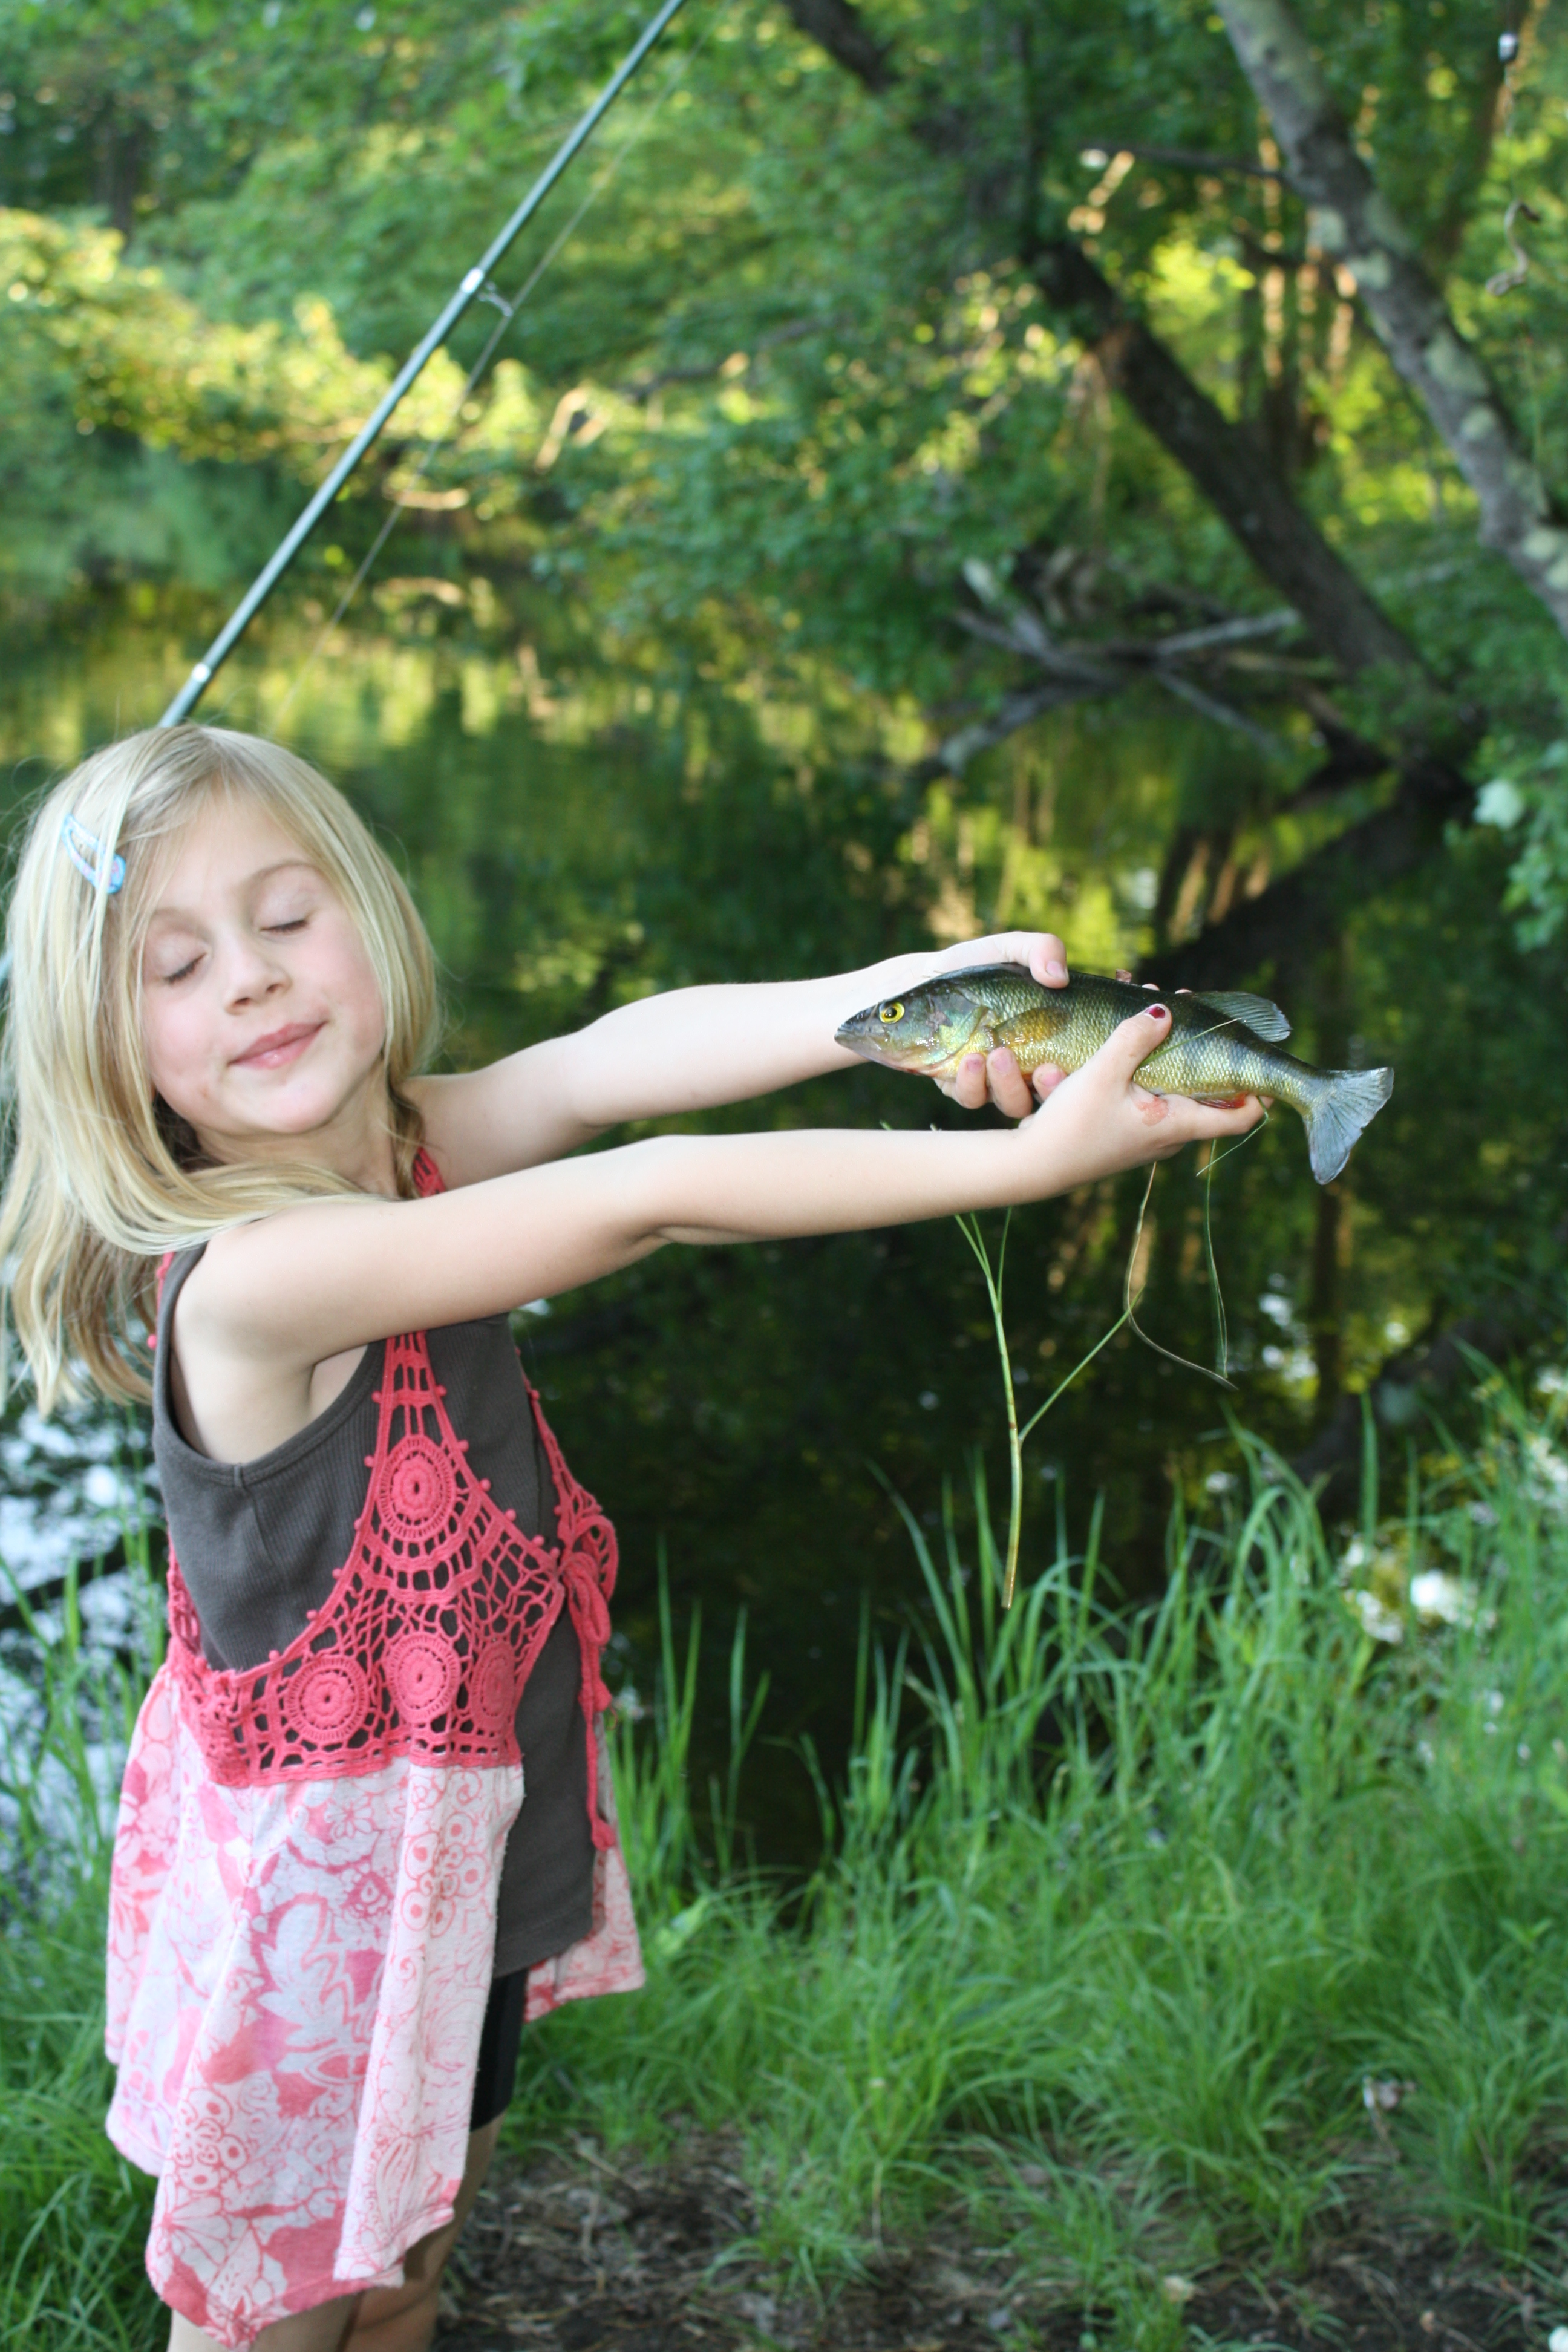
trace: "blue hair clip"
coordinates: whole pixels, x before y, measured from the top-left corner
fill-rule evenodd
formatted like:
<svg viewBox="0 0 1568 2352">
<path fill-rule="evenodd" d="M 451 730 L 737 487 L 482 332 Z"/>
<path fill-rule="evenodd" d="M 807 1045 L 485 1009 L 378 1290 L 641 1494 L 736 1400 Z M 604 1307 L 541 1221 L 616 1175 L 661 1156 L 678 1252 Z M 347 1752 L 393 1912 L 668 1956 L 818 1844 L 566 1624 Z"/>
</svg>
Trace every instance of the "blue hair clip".
<svg viewBox="0 0 1568 2352">
<path fill-rule="evenodd" d="M 102 888 L 107 896 L 113 896 L 123 887 L 126 868 L 123 857 L 117 854 L 107 861 L 107 881 L 104 877 L 106 852 L 103 845 L 81 824 L 72 813 L 67 812 L 62 819 L 60 836 L 69 857 L 84 878 L 96 889 Z"/>
</svg>

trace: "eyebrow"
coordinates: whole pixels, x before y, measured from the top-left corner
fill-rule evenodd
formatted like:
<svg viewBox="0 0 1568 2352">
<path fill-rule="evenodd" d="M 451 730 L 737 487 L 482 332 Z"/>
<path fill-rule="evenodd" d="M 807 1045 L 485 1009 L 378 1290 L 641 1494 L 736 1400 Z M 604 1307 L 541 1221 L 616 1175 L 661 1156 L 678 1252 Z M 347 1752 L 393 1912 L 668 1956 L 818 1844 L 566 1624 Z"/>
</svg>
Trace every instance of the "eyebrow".
<svg viewBox="0 0 1568 2352">
<path fill-rule="evenodd" d="M 276 861 L 246 877 L 246 887 L 250 889 L 262 885 L 278 874 L 301 868 L 324 880 L 320 869 L 310 857 L 302 853 L 299 856 Z M 149 928 L 161 919 L 187 920 L 192 919 L 188 910 L 164 904 L 153 909 L 147 919 Z"/>
</svg>

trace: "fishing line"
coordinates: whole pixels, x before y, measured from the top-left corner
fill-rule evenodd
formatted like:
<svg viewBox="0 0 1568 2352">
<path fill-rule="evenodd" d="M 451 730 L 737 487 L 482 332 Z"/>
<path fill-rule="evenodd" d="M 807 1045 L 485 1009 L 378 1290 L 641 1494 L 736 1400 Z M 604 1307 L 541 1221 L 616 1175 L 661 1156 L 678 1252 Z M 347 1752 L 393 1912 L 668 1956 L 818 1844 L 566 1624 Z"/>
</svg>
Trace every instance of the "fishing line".
<svg viewBox="0 0 1568 2352">
<path fill-rule="evenodd" d="M 1168 1349 L 1150 1336 L 1138 1321 L 1132 1286 L 1148 1202 L 1152 1187 L 1152 1169 L 1141 1207 L 1132 1248 L 1129 1259 L 1124 1287 L 1124 1319 L 1138 1338 L 1156 1354 L 1234 1392 L 1235 1385 L 1225 1371 L 1206 1368 Z M 1139 1288 L 1138 1299 L 1142 1298 L 1146 1283 Z M 1212 1246 L 1209 1265 L 1213 1273 Z"/>
<path fill-rule="evenodd" d="M 1223 1297 L 1213 1248 L 1211 1213 L 1213 1171 L 1221 1162 L 1253 1140 L 1269 1117 L 1266 1110 L 1257 1128 L 1221 1152 L 1212 1153 L 1199 1179 L 1205 1182 L 1205 1239 L 1221 1370 L 1215 1372 L 1172 1351 L 1152 1339 L 1137 1321 L 1132 1285 L 1159 1161 L 1152 1162 L 1141 1201 L 1124 1279 L 1123 1311 L 1021 1427 L 1017 1420 L 1015 1382 L 1004 1315 L 1003 1276 L 1013 1211 L 1005 1215 L 996 1265 L 994 1271 L 976 1213 L 959 1214 L 954 1220 L 981 1268 L 987 1290 L 1001 1364 L 1007 1416 L 1011 1496 L 1002 1601 L 1004 1610 L 1013 1605 L 1021 1538 L 1023 1494 L 1022 1456 L 1026 1440 L 1064 1393 L 1125 1326 L 1153 1351 L 1234 1392 L 1236 1384 L 1228 1379 L 1228 1344 Z"/>
<path fill-rule="evenodd" d="M 468 401 L 484 375 L 496 351 L 519 312 L 584 219 L 617 174 L 621 167 L 703 50 L 718 25 L 728 16 L 733 0 L 729 0 L 714 13 L 696 44 L 684 55 L 514 296 L 507 297 L 490 280 L 478 292 L 478 301 L 493 305 L 500 314 L 438 431 L 427 441 L 416 467 L 398 494 L 369 549 L 296 673 L 274 716 L 273 724 L 281 724 L 331 638 L 349 609 L 434 462 L 453 436 Z"/>
<path fill-rule="evenodd" d="M 580 119 L 479 261 L 465 276 L 341 457 L 163 714 L 161 725 L 175 725 L 187 715 L 318 520 L 335 499 L 449 331 L 493 280 L 493 273 L 521 230 L 570 165 L 684 2 L 665 0 L 611 79 Z"/>
<path fill-rule="evenodd" d="M 1211 1370 L 1168 1349 L 1150 1337 L 1137 1321 L 1131 1292 L 1132 1276 L 1152 1181 L 1152 1173 L 1143 1199 L 1128 1267 L 1123 1321 L 1129 1322 L 1132 1330 L 1153 1351 L 1234 1392 L 1236 1384 L 1228 1378 L 1228 1328 L 1212 1236 L 1212 1184 L 1214 1169 L 1254 1139 L 1269 1118 L 1266 1109 L 1257 1126 L 1224 1152 L 1215 1154 L 1213 1146 L 1198 1178 L 1205 1185 L 1203 1231 L 1215 1336 L 1216 1370 Z M 1227 1016 L 1197 1033 L 1197 1043 L 1225 1028 L 1240 1025 L 1237 1016 Z"/>
<path fill-rule="evenodd" d="M 1266 1108 L 1254 1129 L 1224 1151 L 1216 1153 L 1211 1142 L 1209 1156 L 1200 1175 L 1205 1184 L 1204 1226 L 1205 1244 L 1215 1329 L 1216 1353 L 1220 1371 L 1229 1387 L 1235 1384 L 1228 1382 L 1228 1327 L 1214 1248 L 1212 1232 L 1212 1183 L 1215 1168 L 1253 1141 L 1269 1121 L 1269 1114 Z"/>
</svg>

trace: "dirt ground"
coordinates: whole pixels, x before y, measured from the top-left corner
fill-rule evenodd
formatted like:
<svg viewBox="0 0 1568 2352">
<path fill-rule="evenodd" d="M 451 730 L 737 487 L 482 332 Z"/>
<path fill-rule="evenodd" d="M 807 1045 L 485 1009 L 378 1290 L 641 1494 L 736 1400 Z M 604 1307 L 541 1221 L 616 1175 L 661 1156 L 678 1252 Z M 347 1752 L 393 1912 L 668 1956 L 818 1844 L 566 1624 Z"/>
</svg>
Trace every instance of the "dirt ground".
<svg viewBox="0 0 1568 2352">
<path fill-rule="evenodd" d="M 738 2248 L 752 2228 L 752 2202 L 721 2143 L 693 2137 L 675 2158 L 649 2169 L 624 2158 L 614 2163 L 591 2145 L 497 2173 L 482 2197 L 453 2269 L 437 2352 L 1007 2352 L 1008 2344 L 1056 2352 L 1125 2352 L 1108 2315 L 1052 2300 L 1004 2259 L 985 2260 L 955 2234 L 936 2231 L 921 2245 L 889 2252 L 874 2277 L 844 2292 L 827 2311 L 777 2300 Z M 1306 2271 L 1286 2281 L 1211 2271 L 1194 2284 L 1172 2278 L 1166 2292 L 1182 2304 L 1190 2344 L 1264 2352 L 1542 2352 L 1561 2312 L 1542 2309 L 1528 2284 L 1417 2231 L 1382 2235 L 1371 2225 L 1321 2246 Z"/>
</svg>

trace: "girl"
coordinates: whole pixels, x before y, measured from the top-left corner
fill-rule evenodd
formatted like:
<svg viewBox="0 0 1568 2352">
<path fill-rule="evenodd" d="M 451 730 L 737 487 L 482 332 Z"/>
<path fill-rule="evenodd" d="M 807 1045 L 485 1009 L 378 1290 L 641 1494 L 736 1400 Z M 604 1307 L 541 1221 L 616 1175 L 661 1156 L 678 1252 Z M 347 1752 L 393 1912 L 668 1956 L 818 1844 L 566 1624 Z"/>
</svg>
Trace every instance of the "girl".
<svg viewBox="0 0 1568 2352">
<path fill-rule="evenodd" d="M 464 1076 L 421 1076 L 433 1023 L 432 953 L 406 891 L 361 823 L 324 779 L 276 745 L 215 728 L 148 730 L 91 757 L 47 798 L 29 832 L 9 913 L 14 1159 L 0 1223 L 14 1318 L 45 1410 L 83 1377 L 120 1398 L 148 1394 L 171 1536 L 169 1653 L 142 1710 L 123 1784 L 110 1902 L 108 2047 L 119 2071 L 110 2135 L 159 2184 L 147 2261 L 178 2351 L 258 2344 L 269 2352 L 419 2352 L 432 2341 L 440 2271 L 494 2146 L 525 2014 L 642 1981 L 598 1726 L 616 1548 L 608 1524 L 566 1467 L 508 1341 L 507 1310 L 631 1264 L 663 1244 L 822 1234 L 1034 1200 L 1250 1125 L 1258 1113 L 1152 1097 L 1131 1082 L 1170 1016 L 1155 1003 L 1037 1108 L 1009 1056 L 966 1066 L 954 1092 L 1023 1118 L 1016 1130 L 672 1136 L 571 1158 L 608 1127 L 738 1100 L 850 1063 L 833 1034 L 847 1014 L 946 965 L 1013 958 L 1065 982 L 1059 941 L 1015 934 L 828 980 L 660 995 Z"/>
</svg>

